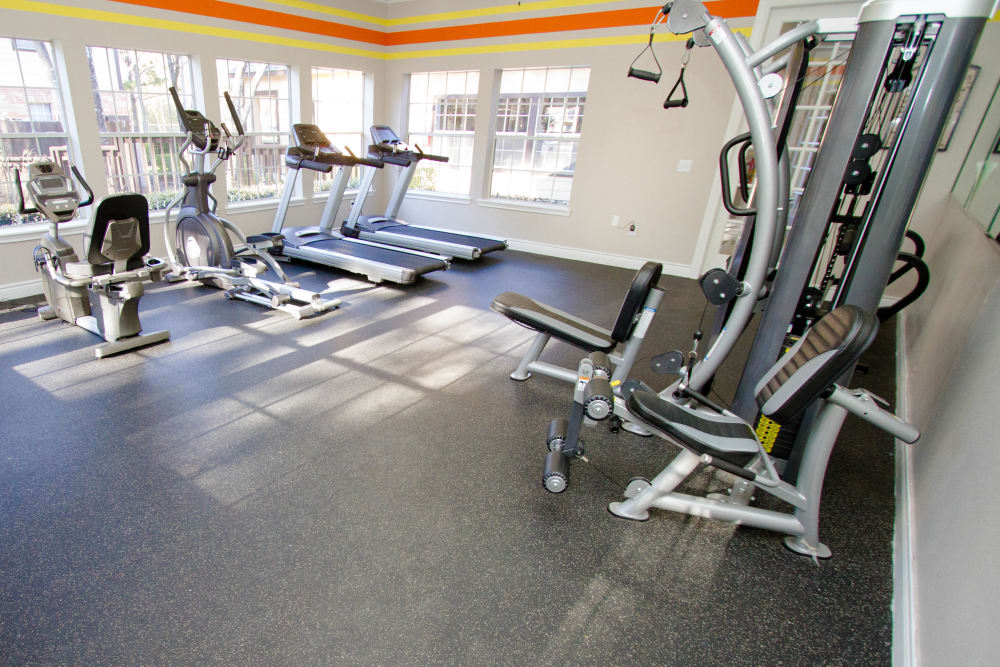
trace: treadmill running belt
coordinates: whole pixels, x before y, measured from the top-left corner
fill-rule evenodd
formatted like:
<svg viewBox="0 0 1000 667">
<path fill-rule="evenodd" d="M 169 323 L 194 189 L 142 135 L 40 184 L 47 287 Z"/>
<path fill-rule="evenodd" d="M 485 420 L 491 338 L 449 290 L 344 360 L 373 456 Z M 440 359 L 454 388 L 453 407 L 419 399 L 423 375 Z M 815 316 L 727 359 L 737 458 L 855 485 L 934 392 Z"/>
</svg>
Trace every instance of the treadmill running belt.
<svg viewBox="0 0 1000 667">
<path fill-rule="evenodd" d="M 419 274 L 445 268 L 444 261 L 371 245 L 362 244 L 341 239 L 327 237 L 310 242 L 296 244 L 296 247 L 325 250 L 360 259 L 369 260 L 391 265 L 398 266 L 413 270 Z"/>
<path fill-rule="evenodd" d="M 378 232 L 384 232 L 452 243 L 466 246 L 479 248 L 484 253 L 501 250 L 506 247 L 503 241 L 463 234 L 439 231 L 412 225 L 399 224 L 383 226 L 379 228 Z"/>
</svg>

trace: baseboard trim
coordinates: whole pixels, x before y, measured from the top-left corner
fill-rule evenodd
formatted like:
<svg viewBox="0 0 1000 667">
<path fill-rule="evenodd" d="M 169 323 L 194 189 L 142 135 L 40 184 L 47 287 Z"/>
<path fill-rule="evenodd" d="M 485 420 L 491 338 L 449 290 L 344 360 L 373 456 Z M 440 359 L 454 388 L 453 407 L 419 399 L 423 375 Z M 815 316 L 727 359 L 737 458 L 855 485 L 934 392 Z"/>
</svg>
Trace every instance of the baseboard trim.
<svg viewBox="0 0 1000 667">
<path fill-rule="evenodd" d="M 510 249 L 536 254 L 623 268 L 637 269 L 651 259 L 610 253 L 517 239 L 508 239 L 508 245 Z M 664 273 L 669 275 L 690 278 L 696 278 L 697 274 L 692 266 L 660 260 L 652 260 L 662 262 Z"/>
<path fill-rule="evenodd" d="M 10 300 L 39 295 L 43 293 L 41 278 L 33 280 L 23 281 L 4 285 L 0 285 L 0 301 L 5 300 Z"/>
<path fill-rule="evenodd" d="M 896 667 L 913 667 L 917 666 L 916 649 L 917 632 L 915 610 L 916 594 L 914 584 L 912 493 L 910 455 L 909 445 L 897 439 L 895 446 L 895 486 L 896 510 L 893 537 L 893 599 L 892 604 L 893 626 L 892 664 Z M 899 416 L 907 421 L 911 420 L 908 366 L 906 354 L 906 311 L 897 314 L 896 344 L 897 408 Z"/>
</svg>

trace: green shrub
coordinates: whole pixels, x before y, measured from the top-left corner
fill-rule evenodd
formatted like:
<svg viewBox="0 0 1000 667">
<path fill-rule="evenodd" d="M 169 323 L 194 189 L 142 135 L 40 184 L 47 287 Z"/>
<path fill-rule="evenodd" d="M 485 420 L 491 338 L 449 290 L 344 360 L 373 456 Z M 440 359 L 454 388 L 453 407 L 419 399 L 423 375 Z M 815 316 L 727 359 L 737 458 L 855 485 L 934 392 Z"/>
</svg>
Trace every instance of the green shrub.
<svg viewBox="0 0 1000 667">
<path fill-rule="evenodd" d="M 237 188 L 232 188 L 228 190 L 228 198 L 229 202 L 249 201 L 274 197 L 278 196 L 278 187 L 274 185 L 263 184 L 253 186 Z"/>
</svg>

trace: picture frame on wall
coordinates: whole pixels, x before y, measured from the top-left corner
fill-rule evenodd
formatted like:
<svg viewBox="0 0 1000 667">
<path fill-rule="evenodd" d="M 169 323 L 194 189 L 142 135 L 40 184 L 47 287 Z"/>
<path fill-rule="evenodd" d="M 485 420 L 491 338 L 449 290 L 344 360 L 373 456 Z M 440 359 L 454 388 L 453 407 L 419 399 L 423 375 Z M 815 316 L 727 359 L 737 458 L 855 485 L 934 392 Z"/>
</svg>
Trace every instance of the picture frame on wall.
<svg viewBox="0 0 1000 667">
<path fill-rule="evenodd" d="M 952 108 L 938 144 L 938 152 L 946 151 L 950 143 L 972 89 L 978 77 L 981 67 L 977 65 L 970 65 L 963 81 L 953 103 Z"/>
</svg>

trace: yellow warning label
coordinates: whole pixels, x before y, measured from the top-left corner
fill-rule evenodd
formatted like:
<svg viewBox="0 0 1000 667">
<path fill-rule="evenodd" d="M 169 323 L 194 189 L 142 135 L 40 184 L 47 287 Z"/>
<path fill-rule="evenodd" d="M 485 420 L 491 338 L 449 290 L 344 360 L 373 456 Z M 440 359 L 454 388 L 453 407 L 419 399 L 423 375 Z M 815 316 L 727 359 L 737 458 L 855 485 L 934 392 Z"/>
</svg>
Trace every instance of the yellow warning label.
<svg viewBox="0 0 1000 667">
<path fill-rule="evenodd" d="M 771 452 L 781 427 L 778 423 L 771 420 L 764 415 L 760 415 L 756 431 L 758 439 L 765 450 L 769 453 Z"/>
</svg>

